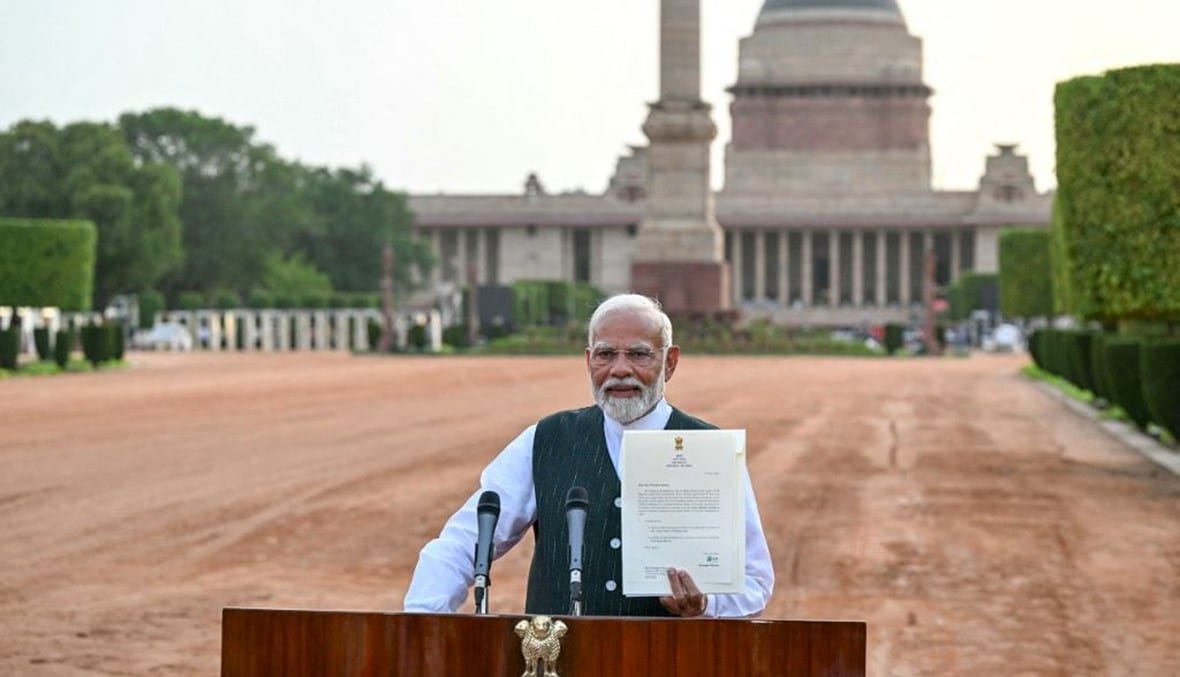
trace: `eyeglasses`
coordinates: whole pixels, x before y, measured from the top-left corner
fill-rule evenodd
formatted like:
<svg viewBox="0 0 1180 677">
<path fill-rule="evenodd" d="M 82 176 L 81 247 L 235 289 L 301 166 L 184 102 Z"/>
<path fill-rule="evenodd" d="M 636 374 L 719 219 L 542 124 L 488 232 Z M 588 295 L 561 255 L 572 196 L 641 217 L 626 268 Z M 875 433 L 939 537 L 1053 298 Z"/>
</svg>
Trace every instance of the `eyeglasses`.
<svg viewBox="0 0 1180 677">
<path fill-rule="evenodd" d="M 635 348 L 622 351 L 608 347 L 593 348 L 590 357 L 591 366 L 604 367 L 612 365 L 620 354 L 624 355 L 629 363 L 639 368 L 650 368 L 658 363 L 660 356 L 658 352 L 645 348 Z"/>
</svg>

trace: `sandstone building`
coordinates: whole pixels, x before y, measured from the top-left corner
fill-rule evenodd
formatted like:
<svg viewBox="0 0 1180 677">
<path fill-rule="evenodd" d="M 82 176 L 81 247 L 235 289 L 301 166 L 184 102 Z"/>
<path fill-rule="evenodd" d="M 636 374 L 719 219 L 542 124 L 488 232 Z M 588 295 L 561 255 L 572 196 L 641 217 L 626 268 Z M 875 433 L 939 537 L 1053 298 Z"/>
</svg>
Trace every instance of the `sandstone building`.
<svg viewBox="0 0 1180 677">
<path fill-rule="evenodd" d="M 976 191 L 932 190 L 929 127 L 931 89 L 923 81 L 922 39 L 911 34 L 896 0 L 766 0 L 751 34 L 741 41 L 737 82 L 731 88 L 732 137 L 725 150 L 724 187 L 705 201 L 709 213 L 694 217 L 698 232 L 717 227 L 725 301 L 748 316 L 764 316 L 786 325 L 847 325 L 912 319 L 922 295 L 924 252 L 935 252 L 935 281 L 945 285 L 967 271 L 996 272 L 998 265 L 998 233 L 1003 227 L 1049 224 L 1052 195 L 1037 192 L 1025 158 L 1011 145 L 999 145 L 995 155 L 983 159 L 984 171 Z M 672 241 L 652 233 L 670 218 L 664 193 L 685 195 L 685 191 L 663 184 L 671 156 L 650 129 L 659 111 L 677 100 L 707 116 L 708 105 L 692 99 L 699 92 L 698 43 L 683 38 L 697 8 L 695 0 L 662 0 L 661 97 L 644 127 L 652 144 L 634 147 L 620 160 L 604 194 L 548 193 L 534 175 L 516 195 L 411 195 L 416 231 L 431 242 L 439 262 L 429 281 L 437 292 L 462 285 L 471 265 L 480 284 L 509 284 L 520 279 L 558 279 L 589 282 L 610 293 L 646 286 L 632 276 Z M 701 178 L 700 153 L 680 153 L 691 182 Z"/>
</svg>

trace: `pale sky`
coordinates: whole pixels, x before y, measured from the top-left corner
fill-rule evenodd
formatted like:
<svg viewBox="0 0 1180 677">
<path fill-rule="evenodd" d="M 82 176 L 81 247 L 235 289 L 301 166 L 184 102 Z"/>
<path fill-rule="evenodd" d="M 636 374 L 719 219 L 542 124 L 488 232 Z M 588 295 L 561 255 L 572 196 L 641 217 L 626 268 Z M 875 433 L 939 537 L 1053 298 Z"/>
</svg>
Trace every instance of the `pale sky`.
<svg viewBox="0 0 1180 677">
<path fill-rule="evenodd" d="M 529 171 L 536 171 L 548 190 L 604 190 L 617 156 L 645 140 L 640 129 L 649 103 L 658 97 L 658 0 L 77 0 L 0 0 L 0 128 L 29 117 L 63 124 L 84 119 L 113 121 L 120 113 L 170 105 L 255 126 L 258 139 L 273 144 L 284 157 L 327 166 L 369 164 L 389 187 L 414 192 L 519 192 Z M 1020 143 L 1042 190 L 1054 185 L 1052 98 L 1056 81 L 1128 65 L 1180 61 L 1180 2 L 1173 0 L 899 0 L 911 32 L 925 40 L 925 80 L 934 90 L 931 138 L 935 187 L 973 189 L 995 142 Z M 702 95 L 712 105 L 720 133 L 713 147 L 715 185 L 720 185 L 722 152 L 729 135 L 727 88 L 736 80 L 738 39 L 750 34 L 763 0 L 703 0 Z"/>
</svg>

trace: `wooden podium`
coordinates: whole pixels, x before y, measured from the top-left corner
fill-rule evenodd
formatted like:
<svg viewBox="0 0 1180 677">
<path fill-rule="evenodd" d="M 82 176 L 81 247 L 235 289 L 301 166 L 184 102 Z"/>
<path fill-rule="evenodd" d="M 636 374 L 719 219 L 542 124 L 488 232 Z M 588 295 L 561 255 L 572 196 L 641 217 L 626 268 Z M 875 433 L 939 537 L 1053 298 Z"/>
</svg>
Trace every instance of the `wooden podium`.
<svg viewBox="0 0 1180 677">
<path fill-rule="evenodd" d="M 437 675 L 519 677 L 524 669 L 520 640 L 513 628 L 524 616 L 358 612 L 227 608 L 223 610 L 221 674 L 225 677 L 369 676 L 428 677 Z M 557 666 L 561 677 L 747 677 L 864 676 L 866 661 L 866 623 L 857 621 L 824 621 L 720 619 L 674 619 L 559 616 L 568 627 Z"/>
</svg>

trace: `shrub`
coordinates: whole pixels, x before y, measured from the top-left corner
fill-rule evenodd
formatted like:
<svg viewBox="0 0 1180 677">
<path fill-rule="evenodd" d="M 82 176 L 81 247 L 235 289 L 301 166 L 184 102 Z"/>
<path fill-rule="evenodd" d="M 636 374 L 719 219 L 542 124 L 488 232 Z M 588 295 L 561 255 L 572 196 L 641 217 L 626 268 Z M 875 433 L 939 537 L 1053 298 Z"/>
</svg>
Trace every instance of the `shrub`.
<svg viewBox="0 0 1180 677">
<path fill-rule="evenodd" d="M 1144 400 L 1141 378 L 1140 359 L 1142 344 L 1141 339 L 1127 338 L 1105 340 L 1107 377 L 1114 400 L 1141 429 L 1150 421 L 1150 413 Z"/>
<path fill-rule="evenodd" d="M 188 311 L 192 311 L 204 309 L 206 305 L 204 297 L 200 292 L 190 291 L 183 291 L 178 294 L 177 299 L 177 305 L 180 310 Z"/>
<path fill-rule="evenodd" d="M 328 308 L 331 296 L 331 292 L 323 291 L 309 291 L 304 293 L 300 297 L 300 308 L 315 309 L 319 309 Z"/>
<path fill-rule="evenodd" d="M 17 367 L 19 343 L 20 334 L 16 328 L 11 327 L 7 329 L 0 329 L 0 368 L 11 370 L 15 370 Z"/>
<path fill-rule="evenodd" d="M 211 296 L 211 304 L 213 308 L 224 310 L 228 310 L 237 308 L 241 306 L 240 296 L 236 292 L 227 290 L 217 290 Z"/>
<path fill-rule="evenodd" d="M 1045 329 L 1037 329 L 1030 334 L 1028 342 L 1028 349 L 1031 357 L 1038 368 L 1044 371 L 1047 371 L 1044 359 L 1044 345 L 1047 334 Z"/>
<path fill-rule="evenodd" d="M 1071 381 L 1081 389 L 1093 392 L 1094 387 L 1091 369 L 1091 346 L 1093 334 L 1089 331 L 1070 331 L 1067 335 L 1068 346 L 1067 353 L 1070 360 L 1069 369 L 1072 376 Z"/>
<path fill-rule="evenodd" d="M 1006 317 L 1040 317 L 1052 315 L 1053 297 L 1049 245 L 1050 234 L 1046 229 L 1007 229 L 1000 234 L 999 252 L 1000 272 L 999 277 L 1000 309 Z"/>
<path fill-rule="evenodd" d="M 407 336 L 407 347 L 413 350 L 420 351 L 425 351 L 427 344 L 427 329 L 425 325 L 415 324 L 409 328 Z"/>
<path fill-rule="evenodd" d="M 1144 400 L 1151 419 L 1169 431 L 1175 439 L 1180 439 L 1180 340 L 1172 340 L 1145 343 L 1141 348 L 1140 367 L 1140 377 Z"/>
<path fill-rule="evenodd" d="M 149 328 L 153 326 L 156 315 L 165 309 L 165 300 L 163 295 L 159 292 L 153 289 L 146 289 L 138 295 L 139 318 L 139 328 Z"/>
<path fill-rule="evenodd" d="M 887 323 L 885 327 L 884 341 L 886 350 L 890 355 L 901 349 L 904 343 L 904 326 L 896 323 Z"/>
<path fill-rule="evenodd" d="M 1094 393 L 1108 402 L 1112 402 L 1112 397 L 1106 374 L 1106 364 L 1105 343 L 1108 337 L 1105 333 L 1098 331 L 1093 334 L 1090 346 L 1090 372 Z"/>
<path fill-rule="evenodd" d="M 442 340 L 444 344 L 457 348 L 464 348 L 469 347 L 468 334 L 468 329 L 466 324 L 459 324 L 445 327 L 442 332 Z"/>
<path fill-rule="evenodd" d="M 106 330 L 108 345 L 108 355 L 109 359 L 118 360 L 122 360 L 125 353 L 125 335 L 122 323 L 116 322 L 104 326 Z"/>
<path fill-rule="evenodd" d="M 72 330 L 68 329 L 61 329 L 56 333 L 53 352 L 54 361 L 58 367 L 64 369 L 69 362 L 70 355 L 72 351 L 74 339 L 74 334 Z"/>
<path fill-rule="evenodd" d="M 372 319 L 368 319 L 366 327 L 368 342 L 370 350 L 376 351 L 378 347 L 382 331 L 381 323 L 379 321 Z"/>
<path fill-rule="evenodd" d="M 34 343 L 39 360 L 44 361 L 50 360 L 52 356 L 49 333 L 49 329 L 44 327 L 34 329 Z"/>
<path fill-rule="evenodd" d="M 9 305 L 41 307 L 57 307 L 72 311 L 83 311 L 90 309 L 95 267 L 97 234 L 94 224 L 88 221 L 43 220 L 2 218 L 0 222 L 0 300 Z"/>
<path fill-rule="evenodd" d="M 268 290 L 259 288 L 255 288 L 250 291 L 248 295 L 247 303 L 250 308 L 257 309 L 275 308 L 275 295 Z"/>
</svg>

